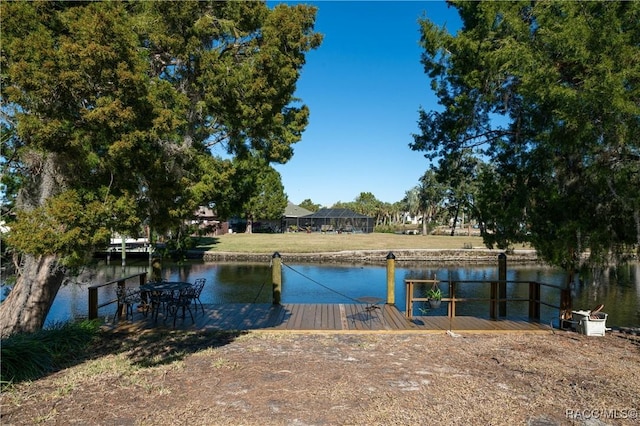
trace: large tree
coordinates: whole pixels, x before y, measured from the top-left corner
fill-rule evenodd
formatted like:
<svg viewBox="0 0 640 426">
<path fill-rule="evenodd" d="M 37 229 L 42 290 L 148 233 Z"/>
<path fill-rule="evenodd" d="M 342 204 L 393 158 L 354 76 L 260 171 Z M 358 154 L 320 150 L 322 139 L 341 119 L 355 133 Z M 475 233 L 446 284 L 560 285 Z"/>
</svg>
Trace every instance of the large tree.
<svg viewBox="0 0 640 426">
<path fill-rule="evenodd" d="M 405 201 L 407 208 L 412 215 L 417 215 L 422 217 L 422 235 L 428 235 L 429 230 L 429 226 L 436 218 L 439 212 L 443 209 L 443 205 L 445 198 L 445 187 L 437 179 L 435 169 L 429 169 L 420 179 L 418 185 L 406 192 Z"/>
<path fill-rule="evenodd" d="M 421 23 L 424 66 L 441 106 L 437 111 L 420 111 L 421 134 L 415 136 L 412 148 L 425 151 L 430 158 L 456 158 L 470 151 L 487 164 L 480 169 L 479 180 L 485 185 L 479 193 L 479 209 L 488 231 L 484 237 L 488 244 L 505 247 L 514 242 L 530 241 L 544 259 L 568 269 L 575 269 L 587 253 L 592 262 L 603 262 L 618 254 L 640 247 L 640 80 L 640 2 L 461 2 L 453 1 L 462 19 L 462 29 L 454 36 L 425 19 Z"/>
<path fill-rule="evenodd" d="M 307 123 L 309 110 L 292 96 L 307 51 L 320 45 L 321 36 L 313 31 L 315 8 L 279 5 L 271 10 L 262 2 L 181 1 L 177 2 L 3 2 L 0 6 L 2 37 L 2 133 L 11 135 L 3 152 L 4 191 L 15 189 L 15 222 L 11 223 L 10 243 L 18 259 L 17 283 L 0 307 L 0 336 L 41 328 L 68 266 L 81 263 L 96 246 L 104 245 L 112 231 L 135 233 L 144 220 L 161 232 L 179 223 L 199 203 L 206 201 L 223 204 L 233 185 L 231 161 L 212 157 L 209 148 L 222 143 L 233 158 L 259 157 L 265 166 L 272 162 L 286 162 Z"/>
<path fill-rule="evenodd" d="M 273 220 L 282 219 L 287 203 L 287 199 L 281 180 L 280 174 L 273 168 L 266 165 L 264 161 L 256 157 L 236 161 L 232 179 L 234 183 L 234 193 L 227 198 L 233 206 L 229 210 L 240 213 L 238 215 L 246 219 L 247 223 L 245 233 L 253 233 L 253 222 L 257 219 Z"/>
</svg>

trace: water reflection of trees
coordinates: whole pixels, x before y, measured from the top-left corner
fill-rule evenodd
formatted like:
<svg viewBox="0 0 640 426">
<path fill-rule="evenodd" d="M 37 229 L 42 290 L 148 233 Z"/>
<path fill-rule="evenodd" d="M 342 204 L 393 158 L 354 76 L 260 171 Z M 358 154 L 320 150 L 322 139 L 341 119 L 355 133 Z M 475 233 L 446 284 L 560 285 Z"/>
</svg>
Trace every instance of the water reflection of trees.
<svg viewBox="0 0 640 426">
<path fill-rule="evenodd" d="M 216 266 L 215 283 L 216 286 L 214 303 L 223 303 L 231 300 L 237 303 L 266 303 L 272 301 L 271 280 L 271 269 L 269 265 L 261 264 L 221 264 Z"/>
<path fill-rule="evenodd" d="M 262 282 L 271 280 L 271 269 L 269 265 L 259 264 L 232 264 L 228 265 L 217 265 L 216 270 L 216 277 L 218 281 L 222 283 L 235 284 L 241 281 L 243 282 L 262 283 Z"/>
</svg>

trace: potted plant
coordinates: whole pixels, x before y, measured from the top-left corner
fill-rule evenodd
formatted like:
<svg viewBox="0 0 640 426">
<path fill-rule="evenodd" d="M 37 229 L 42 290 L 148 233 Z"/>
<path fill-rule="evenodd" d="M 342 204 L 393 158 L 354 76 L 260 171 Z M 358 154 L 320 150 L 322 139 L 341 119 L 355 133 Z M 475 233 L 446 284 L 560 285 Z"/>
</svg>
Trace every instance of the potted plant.
<svg viewBox="0 0 640 426">
<path fill-rule="evenodd" d="M 441 290 L 438 286 L 434 285 L 427 291 L 425 296 L 428 298 L 429 304 L 432 309 L 436 309 L 440 307 L 442 296 Z"/>
</svg>

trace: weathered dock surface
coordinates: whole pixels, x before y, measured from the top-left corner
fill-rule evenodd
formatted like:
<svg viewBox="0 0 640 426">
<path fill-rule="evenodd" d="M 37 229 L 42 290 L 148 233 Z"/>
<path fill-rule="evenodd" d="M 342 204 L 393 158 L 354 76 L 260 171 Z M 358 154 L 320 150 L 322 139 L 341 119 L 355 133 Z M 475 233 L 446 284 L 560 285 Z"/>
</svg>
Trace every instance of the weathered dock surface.
<svg viewBox="0 0 640 426">
<path fill-rule="evenodd" d="M 392 333 L 441 333 L 450 330 L 457 333 L 548 332 L 552 329 L 549 325 L 532 322 L 526 319 L 514 318 L 494 320 L 463 316 L 451 318 L 444 316 L 419 316 L 409 320 L 394 305 L 380 305 L 369 312 L 364 304 L 251 304 L 231 303 L 227 304 L 204 305 L 204 313 L 199 309 L 197 313 L 193 310 L 195 320 L 192 324 L 188 311 L 184 320 L 180 313 L 177 318 L 175 328 L 187 330 L 247 330 L 293 332 L 362 333 L 360 332 Z M 150 316 L 145 317 L 142 313 L 135 313 L 133 320 L 120 320 L 117 326 L 130 329 L 173 328 L 173 317 L 165 318 L 161 312 L 156 323 Z"/>
</svg>

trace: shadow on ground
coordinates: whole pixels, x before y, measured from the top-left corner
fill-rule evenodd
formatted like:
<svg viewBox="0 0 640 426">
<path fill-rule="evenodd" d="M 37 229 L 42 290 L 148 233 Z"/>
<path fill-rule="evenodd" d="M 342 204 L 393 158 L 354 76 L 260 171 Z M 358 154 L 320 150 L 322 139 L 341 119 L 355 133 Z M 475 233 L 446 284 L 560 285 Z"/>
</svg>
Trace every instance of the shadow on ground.
<svg viewBox="0 0 640 426">
<path fill-rule="evenodd" d="M 171 363 L 182 359 L 189 355 L 206 349 L 219 347 L 229 344 L 247 332 L 235 331 L 201 330 L 196 331 L 170 330 L 155 329 L 142 332 L 133 332 L 109 330 L 103 332 L 101 338 L 91 349 L 90 358 L 97 358 L 102 356 L 126 353 L 132 364 L 142 367 L 151 367 Z"/>
</svg>

